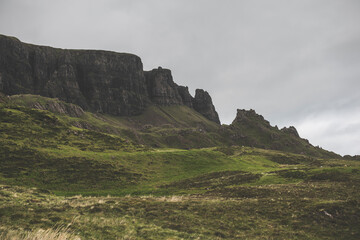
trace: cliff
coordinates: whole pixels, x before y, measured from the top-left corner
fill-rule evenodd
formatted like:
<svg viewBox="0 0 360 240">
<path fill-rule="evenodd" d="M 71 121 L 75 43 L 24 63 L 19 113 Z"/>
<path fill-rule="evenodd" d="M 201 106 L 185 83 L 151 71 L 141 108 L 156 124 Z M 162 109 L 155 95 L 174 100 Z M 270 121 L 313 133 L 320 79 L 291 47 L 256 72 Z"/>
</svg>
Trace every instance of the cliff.
<svg viewBox="0 0 360 240">
<path fill-rule="evenodd" d="M 69 103 L 77 104 L 85 110 L 121 116 L 131 116 L 141 114 L 150 104 L 165 105 L 184 105 L 193 108 L 193 102 L 197 102 L 195 109 L 209 119 L 219 123 L 216 111 L 209 96 L 197 100 L 190 95 L 186 87 L 178 86 L 173 80 L 170 70 L 161 68 L 145 72 L 140 58 L 132 54 L 95 50 L 72 50 L 60 49 L 23 43 L 16 38 L 0 35 L 0 91 L 8 95 L 21 94 L 33 94 L 59 99 Z"/>
<path fill-rule="evenodd" d="M 220 121 L 217 113 L 213 104 L 212 105 L 212 100 L 209 94 L 205 91 L 201 89 L 197 89 L 195 94 L 195 98 L 193 100 L 193 105 L 194 109 L 210 120 L 220 124 Z"/>
<path fill-rule="evenodd" d="M 54 98 L 58 98 L 67 102 L 76 104 L 87 110 L 116 115 L 132 115 L 141 113 L 145 108 L 148 99 L 141 59 L 135 55 L 100 51 L 78 50 L 65 50 L 25 44 L 14 38 L 0 36 L 0 90 L 6 94 L 10 95 L 17 94 L 35 94 Z"/>
<path fill-rule="evenodd" d="M 178 86 L 173 80 L 172 75 L 170 70 L 159 67 L 158 69 L 154 69 L 150 71 L 144 71 L 147 86 L 150 99 L 153 103 L 161 105 L 182 105 L 183 103 L 182 99 L 178 91 Z"/>
<path fill-rule="evenodd" d="M 158 69 L 154 69 L 145 73 L 145 77 L 148 89 L 149 96 L 151 101 L 156 104 L 163 105 L 185 105 L 196 110 L 208 119 L 217 123 L 220 124 L 219 118 L 211 99 L 210 95 L 205 91 L 201 89 L 196 89 L 195 96 L 196 97 L 192 97 L 189 92 L 187 87 L 182 86 L 178 86 L 173 80 L 172 75 L 170 70 L 159 67 Z"/>
</svg>

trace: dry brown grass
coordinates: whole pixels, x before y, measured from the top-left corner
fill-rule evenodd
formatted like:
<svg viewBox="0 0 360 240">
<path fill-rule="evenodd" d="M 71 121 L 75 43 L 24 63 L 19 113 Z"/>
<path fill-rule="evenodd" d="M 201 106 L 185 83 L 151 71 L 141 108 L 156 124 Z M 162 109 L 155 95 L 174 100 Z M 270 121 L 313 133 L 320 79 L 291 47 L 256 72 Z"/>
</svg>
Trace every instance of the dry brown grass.
<svg viewBox="0 0 360 240">
<path fill-rule="evenodd" d="M 174 195 L 172 196 L 167 196 L 161 197 L 157 199 L 158 201 L 171 202 L 181 202 L 185 200 L 187 198 L 183 196 L 178 196 Z"/>
<path fill-rule="evenodd" d="M 69 229 L 69 227 L 59 226 L 59 227 L 47 229 L 47 230 L 42 229 L 38 229 L 33 231 L 15 230 L 5 230 L 1 229 L 2 232 L 0 236 L 0 240 L 81 240 L 81 238 L 77 236 L 74 232 Z"/>
</svg>

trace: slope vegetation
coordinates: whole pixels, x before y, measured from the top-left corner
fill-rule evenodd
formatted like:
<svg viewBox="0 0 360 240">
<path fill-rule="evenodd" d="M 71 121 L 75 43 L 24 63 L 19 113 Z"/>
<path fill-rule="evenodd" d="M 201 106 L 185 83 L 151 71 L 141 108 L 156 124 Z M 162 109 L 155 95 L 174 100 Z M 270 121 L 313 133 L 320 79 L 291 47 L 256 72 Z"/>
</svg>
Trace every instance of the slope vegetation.
<svg viewBox="0 0 360 240">
<path fill-rule="evenodd" d="M 135 143 L 157 148 L 167 147 L 184 149 L 234 145 L 243 146 L 247 146 L 284 151 L 292 153 L 302 154 L 325 158 L 336 158 L 341 157 L 336 154 L 311 145 L 306 139 L 300 138 L 296 131 L 296 129 L 292 127 L 280 130 L 276 127 L 272 127 L 262 116 L 257 114 L 252 110 L 238 110 L 238 114 L 231 125 L 219 125 L 214 122 L 209 120 L 195 110 L 184 105 L 171 105 L 167 106 L 155 105 L 150 106 L 140 115 L 129 117 L 121 117 L 103 114 L 87 112 L 83 111 L 79 106 L 63 102 L 57 99 L 26 94 L 28 95 L 15 95 L 8 97 L 3 97 L 6 106 L 21 106 L 27 108 L 33 108 L 41 110 L 46 110 L 51 112 L 65 123 L 74 127 L 119 136 Z"/>
<path fill-rule="evenodd" d="M 1 95 L 0 103 L 0 239 L 12 239 L 27 235 L 61 234 L 73 239 L 275 239 L 359 239 L 360 211 L 359 193 L 360 175 L 360 161 L 338 158 L 318 157 L 314 154 L 299 154 L 250 146 L 263 144 L 267 148 L 273 141 L 259 136 L 268 130 L 269 135 L 278 133 L 296 139 L 292 130 L 278 130 L 263 124 L 264 120 L 259 117 L 253 131 L 243 127 L 247 120 L 237 120 L 230 126 L 219 126 L 186 106 L 151 106 L 141 115 L 130 118 L 96 114 L 82 111 L 78 106 L 64 103 L 59 100 L 30 95 L 23 95 L 7 97 Z M 231 145 L 238 135 L 247 146 Z M 225 138 L 230 128 L 236 136 Z"/>
</svg>

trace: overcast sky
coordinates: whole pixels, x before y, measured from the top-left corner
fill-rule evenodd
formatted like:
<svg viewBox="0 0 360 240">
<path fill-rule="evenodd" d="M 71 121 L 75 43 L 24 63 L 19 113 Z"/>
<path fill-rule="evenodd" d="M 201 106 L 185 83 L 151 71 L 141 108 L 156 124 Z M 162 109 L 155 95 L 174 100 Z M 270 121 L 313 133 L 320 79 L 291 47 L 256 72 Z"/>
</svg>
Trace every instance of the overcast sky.
<svg viewBox="0 0 360 240">
<path fill-rule="evenodd" d="M 280 127 L 294 125 L 302 137 L 309 139 L 311 143 L 341 154 L 360 154 L 360 0 L 354 0 L 141 0 L 61 0 L 57 1 L 41 0 L 0 0 L 0 34 L 15 36 L 25 42 L 64 48 L 99 49 L 133 53 L 141 57 L 146 71 L 159 66 L 171 69 L 176 83 L 188 86 L 193 96 L 196 88 L 203 88 L 209 92 L 223 123 L 230 124 L 235 117 L 236 109 L 254 109 L 275 125 Z"/>
</svg>

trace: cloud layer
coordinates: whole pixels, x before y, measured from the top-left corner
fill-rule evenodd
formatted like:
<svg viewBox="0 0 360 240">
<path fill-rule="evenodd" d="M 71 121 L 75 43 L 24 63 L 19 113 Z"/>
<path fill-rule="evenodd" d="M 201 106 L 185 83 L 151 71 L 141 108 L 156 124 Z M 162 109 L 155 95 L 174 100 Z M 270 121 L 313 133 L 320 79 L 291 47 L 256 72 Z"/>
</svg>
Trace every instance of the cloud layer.
<svg viewBox="0 0 360 240">
<path fill-rule="evenodd" d="M 180 84 L 189 86 L 191 92 L 198 88 L 205 88 L 210 93 L 223 123 L 229 123 L 234 119 L 237 108 L 252 108 L 263 115 L 274 125 L 282 126 L 295 125 L 298 129 L 301 136 L 309 139 L 312 144 L 343 154 L 360 154 L 360 120 L 359 116 L 360 98 L 360 13 L 360 2 L 356 0 L 271 0 L 224 1 L 210 0 L 146 0 L 106 0 L 102 1 L 88 0 L 69 0 L 57 1 L 35 0 L 1 0 L 0 5 L 0 33 L 15 36 L 26 42 L 65 48 L 78 48 L 101 49 L 138 54 L 142 58 L 145 70 L 160 66 L 172 69 L 175 81 Z"/>
</svg>

